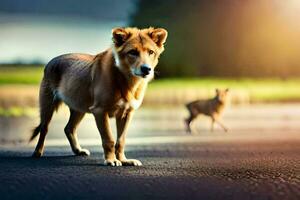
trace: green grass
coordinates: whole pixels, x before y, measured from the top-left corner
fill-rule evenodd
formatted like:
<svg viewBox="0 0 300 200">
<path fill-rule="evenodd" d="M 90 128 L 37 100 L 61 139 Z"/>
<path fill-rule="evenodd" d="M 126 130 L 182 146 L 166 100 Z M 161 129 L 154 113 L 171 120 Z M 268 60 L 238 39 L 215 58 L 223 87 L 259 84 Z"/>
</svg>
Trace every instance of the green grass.
<svg viewBox="0 0 300 200">
<path fill-rule="evenodd" d="M 27 66 L 25 67 L 0 67 L 0 85 L 9 84 L 30 84 L 34 85 L 35 84 L 39 84 L 42 78 L 43 72 L 43 67 L 34 67 Z"/>
<path fill-rule="evenodd" d="M 12 117 L 29 116 L 35 116 L 36 114 L 36 109 L 27 107 L 13 107 L 6 109 L 0 107 L 0 116 L 8 117 Z"/>
<path fill-rule="evenodd" d="M 300 101 L 300 78 L 286 79 L 287 80 L 272 78 L 263 78 L 257 79 L 251 78 L 229 79 L 210 78 L 206 78 L 190 79 L 182 78 L 180 79 L 167 79 L 157 80 L 152 83 L 149 87 L 149 91 L 165 91 L 169 90 L 178 91 L 182 90 L 193 89 L 200 91 L 206 91 L 206 93 L 212 93 L 215 88 L 230 88 L 232 92 L 239 93 L 245 93 L 249 95 L 250 101 L 255 102 L 261 102 L 284 101 Z"/>
<path fill-rule="evenodd" d="M 159 93 L 163 95 L 165 91 L 177 91 L 192 90 L 203 91 L 208 94 L 213 94 L 215 88 L 229 88 L 233 91 L 248 94 L 251 101 L 300 101 L 300 78 L 287 79 L 285 80 L 273 78 L 256 79 L 250 78 L 233 79 L 207 78 L 200 77 L 191 79 L 185 78 L 166 79 L 154 80 L 149 87 L 149 92 L 155 95 L 155 93 Z M 43 67 L 27 67 L 0 67 L 0 85 L 25 84 L 38 85 L 42 79 L 43 71 Z"/>
</svg>

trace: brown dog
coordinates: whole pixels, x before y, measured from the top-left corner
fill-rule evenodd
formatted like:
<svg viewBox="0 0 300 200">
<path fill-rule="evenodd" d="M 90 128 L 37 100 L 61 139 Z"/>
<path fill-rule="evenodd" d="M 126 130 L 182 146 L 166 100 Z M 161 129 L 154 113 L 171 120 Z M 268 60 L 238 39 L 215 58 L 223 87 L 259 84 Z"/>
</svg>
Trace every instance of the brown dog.
<svg viewBox="0 0 300 200">
<path fill-rule="evenodd" d="M 191 134 L 191 122 L 200 114 L 206 115 L 210 117 L 211 117 L 212 122 L 211 127 L 211 131 L 213 131 L 214 125 L 215 121 L 216 122 L 223 128 L 226 133 L 228 130 L 223 124 L 220 120 L 221 115 L 224 109 L 226 104 L 228 101 L 228 95 L 229 89 L 222 90 L 216 89 L 216 95 L 214 98 L 206 100 L 198 100 L 187 104 L 186 107 L 188 110 L 190 115 L 185 121 L 187 127 L 187 131 Z"/>
<path fill-rule="evenodd" d="M 154 77 L 154 69 L 158 62 L 159 55 L 164 51 L 164 46 L 167 36 L 167 30 L 160 28 L 155 29 L 153 28 L 144 29 L 130 28 L 116 28 L 112 30 L 113 44 L 111 48 L 97 55 L 79 54 L 68 54 L 59 56 L 53 59 L 46 65 L 43 78 L 40 89 L 40 123 L 35 129 L 30 140 L 34 139 L 39 133 L 40 135 L 36 148 L 33 154 L 34 157 L 39 157 L 43 154 L 45 137 L 46 137 L 48 126 L 54 112 L 63 101 L 70 108 L 70 118 L 64 130 L 74 154 L 79 155 L 90 155 L 89 151 L 80 147 L 75 130 L 78 125 L 86 113 L 91 113 L 93 114 L 102 139 L 102 144 L 104 151 L 105 164 L 113 166 L 130 165 L 142 165 L 139 160 L 131 159 L 127 159 L 124 152 L 126 132 L 134 110 L 141 105 L 148 82 Z M 117 139 L 115 143 L 109 123 L 109 117 L 115 117 L 117 128 Z"/>
</svg>

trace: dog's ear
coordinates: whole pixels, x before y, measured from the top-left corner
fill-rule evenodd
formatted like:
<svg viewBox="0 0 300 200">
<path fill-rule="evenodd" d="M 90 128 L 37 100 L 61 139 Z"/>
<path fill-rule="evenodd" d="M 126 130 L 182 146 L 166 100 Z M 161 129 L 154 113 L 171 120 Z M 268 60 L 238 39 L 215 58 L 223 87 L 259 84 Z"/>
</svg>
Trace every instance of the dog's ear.
<svg viewBox="0 0 300 200">
<path fill-rule="evenodd" d="M 116 46 L 119 47 L 124 44 L 125 41 L 130 37 L 130 33 L 125 30 L 125 28 L 114 28 L 112 31 L 113 41 Z"/>
<path fill-rule="evenodd" d="M 220 92 L 220 91 L 217 87 L 215 90 L 216 94 L 219 94 Z"/>
<path fill-rule="evenodd" d="M 226 88 L 225 91 L 226 93 L 230 91 L 229 88 Z"/>
<path fill-rule="evenodd" d="M 165 42 L 167 38 L 168 33 L 165 29 L 161 28 L 158 28 L 154 29 L 150 29 L 149 33 L 148 33 L 151 39 L 156 43 L 158 47 L 162 47 L 162 46 Z"/>
</svg>

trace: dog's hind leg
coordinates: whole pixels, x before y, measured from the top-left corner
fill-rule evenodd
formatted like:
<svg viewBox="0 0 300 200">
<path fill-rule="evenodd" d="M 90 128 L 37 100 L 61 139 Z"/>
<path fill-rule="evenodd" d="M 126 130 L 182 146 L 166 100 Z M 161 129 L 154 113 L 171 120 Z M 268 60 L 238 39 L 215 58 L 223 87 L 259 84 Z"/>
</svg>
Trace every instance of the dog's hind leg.
<svg viewBox="0 0 300 200">
<path fill-rule="evenodd" d="M 69 142 L 73 152 L 74 152 L 75 155 L 86 156 L 90 155 L 90 152 L 86 149 L 82 149 L 78 141 L 76 130 L 77 127 L 83 118 L 85 114 L 80 112 L 75 111 L 71 109 L 70 110 L 70 117 L 68 122 L 64 130 Z"/>
<path fill-rule="evenodd" d="M 185 119 L 185 121 L 186 129 L 187 133 L 191 133 L 191 122 L 192 122 L 194 118 L 191 116 L 189 118 Z"/>
<path fill-rule="evenodd" d="M 192 127 L 192 122 L 196 119 L 199 114 L 197 110 L 197 108 L 196 110 L 193 106 L 189 105 L 186 105 L 186 107 L 189 112 L 189 117 L 185 119 L 186 130 L 188 134 L 189 133 L 192 134 L 192 130 L 191 125 Z"/>
<path fill-rule="evenodd" d="M 41 157 L 43 153 L 44 149 L 44 146 L 45 138 L 47 134 L 48 130 L 48 126 L 50 122 L 54 112 L 58 107 L 61 102 L 59 101 L 61 100 L 56 99 L 54 94 L 51 89 L 45 81 L 43 80 L 41 85 L 40 92 L 40 98 L 39 96 L 40 102 L 40 122 L 39 126 L 35 129 L 32 136 L 30 140 L 32 140 L 40 133 L 37 145 L 36 146 L 35 150 L 32 156 L 35 157 Z"/>
<path fill-rule="evenodd" d="M 192 130 L 191 125 L 192 127 L 192 122 L 197 118 L 198 114 L 195 109 L 188 108 L 189 112 L 189 114 L 190 114 L 188 118 L 185 119 L 186 129 L 187 133 L 188 133 L 192 134 Z"/>
</svg>

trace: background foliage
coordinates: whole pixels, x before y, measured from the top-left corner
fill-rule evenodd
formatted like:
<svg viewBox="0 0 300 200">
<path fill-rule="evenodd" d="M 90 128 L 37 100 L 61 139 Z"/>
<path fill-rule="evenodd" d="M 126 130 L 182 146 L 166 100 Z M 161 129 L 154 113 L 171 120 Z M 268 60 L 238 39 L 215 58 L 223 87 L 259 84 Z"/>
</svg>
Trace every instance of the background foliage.
<svg viewBox="0 0 300 200">
<path fill-rule="evenodd" d="M 236 77 L 240 76 L 247 77 L 273 77 L 275 76 L 285 78 L 289 76 L 300 76 L 300 69 L 299 65 L 300 61 L 300 39 L 299 13 L 292 9 L 293 4 L 284 1 L 272 0 L 248 0 L 244 1 L 236 0 L 166 0 L 162 1 L 158 0 L 139 0 L 137 3 L 137 10 L 131 17 L 130 25 L 134 26 L 143 27 L 153 26 L 166 28 L 169 32 L 169 37 L 167 41 L 165 54 L 162 56 L 159 69 L 161 77 L 170 76 L 219 76 Z M 288 4 L 290 6 L 289 10 L 285 8 Z"/>
</svg>

